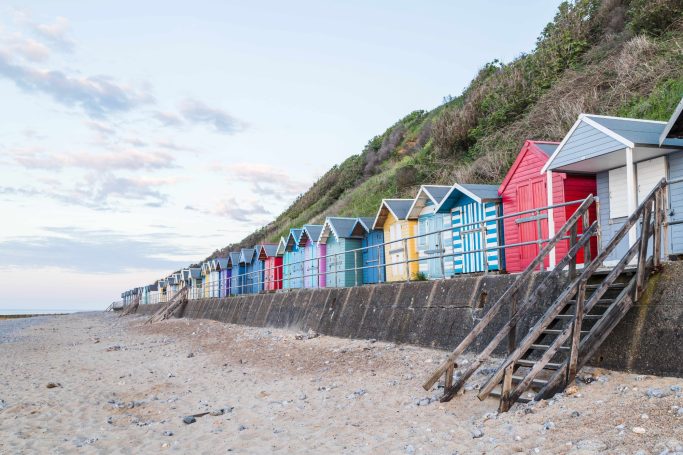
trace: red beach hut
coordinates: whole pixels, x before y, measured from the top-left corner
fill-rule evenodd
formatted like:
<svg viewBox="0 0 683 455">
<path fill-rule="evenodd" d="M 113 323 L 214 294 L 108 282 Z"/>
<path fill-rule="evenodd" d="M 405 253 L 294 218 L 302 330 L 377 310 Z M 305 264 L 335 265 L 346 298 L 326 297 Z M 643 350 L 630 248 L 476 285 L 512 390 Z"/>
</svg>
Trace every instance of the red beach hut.
<svg viewBox="0 0 683 455">
<path fill-rule="evenodd" d="M 498 191 L 502 199 L 504 215 L 517 213 L 572 201 L 583 199 L 590 194 L 596 195 L 596 174 L 571 174 L 552 172 L 541 173 L 542 169 L 560 143 L 527 140 L 524 144 Z M 577 205 L 523 214 L 504 219 L 504 239 L 506 245 L 510 245 L 538 240 L 540 223 L 540 238 L 547 239 L 557 231 L 577 209 Z M 532 244 L 524 246 L 505 248 L 506 269 L 510 272 L 522 272 L 536 256 L 542 246 Z M 552 267 L 564 257 L 568 248 L 568 241 L 561 241 L 545 261 L 545 267 Z M 590 213 L 591 222 L 595 220 L 596 216 L 594 206 Z M 591 242 L 591 251 L 595 254 L 597 242 Z M 583 262 L 583 257 L 581 252 L 577 262 Z M 553 188 L 549 198 L 548 187 Z"/>
<path fill-rule="evenodd" d="M 274 291 L 282 289 L 283 263 L 282 255 L 277 255 L 277 245 L 271 244 L 264 244 L 259 246 L 258 255 L 258 259 L 263 262 L 264 278 L 264 286 L 263 290 L 267 292 Z"/>
</svg>

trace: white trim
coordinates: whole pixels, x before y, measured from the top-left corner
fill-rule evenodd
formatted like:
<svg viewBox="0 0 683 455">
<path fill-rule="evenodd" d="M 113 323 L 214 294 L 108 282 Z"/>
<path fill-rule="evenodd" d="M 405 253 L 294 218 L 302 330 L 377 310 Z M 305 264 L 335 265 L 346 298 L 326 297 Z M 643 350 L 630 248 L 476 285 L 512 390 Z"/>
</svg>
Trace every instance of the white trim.
<svg viewBox="0 0 683 455">
<path fill-rule="evenodd" d="M 583 114 L 583 115 L 591 117 L 610 119 L 619 120 L 623 120 L 643 122 L 660 124 L 664 124 L 667 122 L 654 120 L 625 117 L 612 116 L 593 114 Z"/>
<path fill-rule="evenodd" d="M 569 138 L 578 127 L 582 121 L 585 114 L 580 114 L 578 118 L 568 132 L 564 137 L 556 149 L 550 157 L 542 168 L 540 172 L 541 175 L 547 171 L 549 166 L 569 139 Z"/>
<path fill-rule="evenodd" d="M 683 98 L 679 102 L 676 108 L 670 117 L 664 129 L 660 135 L 659 140 L 659 146 L 661 147 L 663 143 L 666 139 L 671 129 L 683 110 Z"/>
<path fill-rule="evenodd" d="M 637 207 L 637 191 L 635 169 L 635 165 L 633 161 L 633 149 L 629 147 L 625 150 L 626 156 L 626 168 L 627 190 L 627 200 L 628 214 L 629 216 L 634 213 Z M 637 228 L 635 224 L 629 231 L 629 246 L 633 246 L 636 242 L 637 238 Z"/>
<path fill-rule="evenodd" d="M 446 195 L 451 194 L 450 193 L 452 186 L 446 185 L 421 185 L 419 190 L 410 207 L 407 214 L 406 219 L 413 219 L 419 216 L 412 213 L 415 208 L 415 205 L 423 192 L 426 194 L 435 206 L 439 206 L 442 201 L 446 198 L 446 196 L 441 201 L 437 201 L 433 194 L 429 191 L 427 187 L 450 188 Z"/>
<path fill-rule="evenodd" d="M 555 235 L 554 210 L 552 207 L 553 203 L 553 171 L 546 171 L 546 182 L 547 204 L 550 207 L 547 212 L 547 220 L 548 236 L 549 238 Z M 549 269 L 552 270 L 556 267 L 556 249 L 557 248 L 553 247 L 550 253 L 549 258 Z"/>
<path fill-rule="evenodd" d="M 389 211 L 394 217 L 397 221 L 401 221 L 401 218 L 396 215 L 395 213 L 387 203 L 387 201 L 401 201 L 410 200 L 408 199 L 392 198 L 394 199 L 383 199 L 377 214 L 375 218 L 375 222 L 373 224 L 373 229 L 379 229 L 377 226 L 377 221 L 383 207 L 386 207 Z"/>
</svg>

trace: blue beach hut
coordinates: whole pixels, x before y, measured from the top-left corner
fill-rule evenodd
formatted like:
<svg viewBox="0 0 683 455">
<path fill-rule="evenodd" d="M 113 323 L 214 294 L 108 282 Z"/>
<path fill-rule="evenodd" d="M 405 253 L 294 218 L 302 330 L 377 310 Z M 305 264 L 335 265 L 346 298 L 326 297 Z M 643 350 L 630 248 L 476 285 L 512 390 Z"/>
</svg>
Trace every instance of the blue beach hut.
<svg viewBox="0 0 683 455">
<path fill-rule="evenodd" d="M 322 225 L 309 225 L 304 225 L 299 240 L 299 247 L 303 252 L 303 283 L 305 288 L 316 288 L 325 286 L 325 282 L 324 271 L 326 246 L 318 241 L 323 227 Z"/>
<path fill-rule="evenodd" d="M 501 223 L 496 218 L 501 216 L 502 212 L 501 203 L 497 185 L 475 184 L 461 184 L 455 183 L 436 208 L 436 213 L 450 213 L 451 217 L 453 254 L 453 273 L 457 274 L 490 271 L 504 270 L 504 256 L 498 248 L 501 244 L 502 234 Z M 450 272 L 446 271 L 447 277 Z"/>
<path fill-rule="evenodd" d="M 370 217 L 359 217 L 356 221 L 352 229 L 352 236 L 361 237 L 362 259 L 362 268 L 363 284 L 369 284 L 385 282 L 386 280 L 384 266 L 385 268 L 384 241 L 384 231 L 381 229 L 372 229 L 374 218 Z"/>
<path fill-rule="evenodd" d="M 292 228 L 286 239 L 283 261 L 287 266 L 285 267 L 286 275 L 282 277 L 284 281 L 283 288 L 290 289 L 303 288 L 303 255 L 299 245 L 299 240 L 302 230 L 299 228 Z"/>
<path fill-rule="evenodd" d="M 239 295 L 243 293 L 243 290 L 240 285 L 242 279 L 241 275 L 242 271 L 240 264 L 240 252 L 230 252 L 228 255 L 228 263 L 227 267 L 231 269 L 230 276 L 230 295 Z"/>
<path fill-rule="evenodd" d="M 353 235 L 352 230 L 358 218 L 328 217 L 325 221 L 319 239 L 320 243 L 326 245 L 326 253 L 327 257 L 326 264 L 325 283 L 326 287 L 348 287 L 362 284 L 362 254 L 360 250 L 362 242 L 362 235 Z"/>
<path fill-rule="evenodd" d="M 453 271 L 451 256 L 447 256 L 452 252 L 451 214 L 447 212 L 437 212 L 436 209 L 453 187 L 442 185 L 423 185 L 418 192 L 408 212 L 407 219 L 417 219 L 418 225 L 417 251 L 419 260 L 418 270 L 428 279 L 437 279 L 452 275 Z"/>
</svg>

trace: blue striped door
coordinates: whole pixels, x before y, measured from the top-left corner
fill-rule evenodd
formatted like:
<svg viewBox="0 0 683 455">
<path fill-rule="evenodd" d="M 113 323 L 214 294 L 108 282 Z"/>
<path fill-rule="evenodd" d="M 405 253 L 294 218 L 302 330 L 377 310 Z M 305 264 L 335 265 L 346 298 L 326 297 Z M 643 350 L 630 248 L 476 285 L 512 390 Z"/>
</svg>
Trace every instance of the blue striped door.
<svg viewBox="0 0 683 455">
<path fill-rule="evenodd" d="M 466 273 L 481 272 L 485 270 L 484 252 L 479 250 L 483 249 L 484 245 L 489 248 L 498 246 L 498 224 L 495 219 L 497 215 L 497 204 L 493 202 L 483 203 L 474 202 L 453 208 L 451 214 L 453 230 L 454 273 Z M 488 270 L 500 270 L 499 250 L 490 249 L 485 253 L 488 261 Z M 486 231 L 485 239 L 481 238 L 480 223 L 485 221 Z M 477 223 L 472 225 L 469 223 Z"/>
</svg>

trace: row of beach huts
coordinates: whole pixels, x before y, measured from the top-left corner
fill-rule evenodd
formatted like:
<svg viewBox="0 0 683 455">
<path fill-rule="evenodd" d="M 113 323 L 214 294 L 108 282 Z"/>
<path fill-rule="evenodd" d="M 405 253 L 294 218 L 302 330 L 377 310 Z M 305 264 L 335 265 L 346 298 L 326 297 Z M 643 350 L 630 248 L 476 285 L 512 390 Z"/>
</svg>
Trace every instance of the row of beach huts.
<svg viewBox="0 0 683 455">
<path fill-rule="evenodd" d="M 125 304 L 137 301 L 141 304 L 167 302 L 182 289 L 187 289 L 189 299 L 222 297 L 287 289 L 355 286 L 365 284 L 411 280 L 438 279 L 479 272 L 521 272 L 532 262 L 547 239 L 553 236 L 588 195 L 597 195 L 599 203 L 592 206 L 589 217 L 599 221 L 600 231 L 592 247 L 594 252 L 606 243 L 654 186 L 663 178 L 669 179 L 667 232 L 661 254 L 667 258 L 683 253 L 683 165 L 683 99 L 668 122 L 581 114 L 561 143 L 526 140 L 501 185 L 456 183 L 449 185 L 422 185 L 413 199 L 383 199 L 375 217 L 327 217 L 323 224 L 310 224 L 293 228 L 276 244 L 261 244 L 203 262 L 200 266 L 186 268 L 148 285 L 126 291 L 122 295 Z M 550 255 L 541 268 L 552 269 L 568 250 L 569 240 L 563 240 Z M 625 239 L 605 264 L 622 257 L 635 235 Z"/>
</svg>

